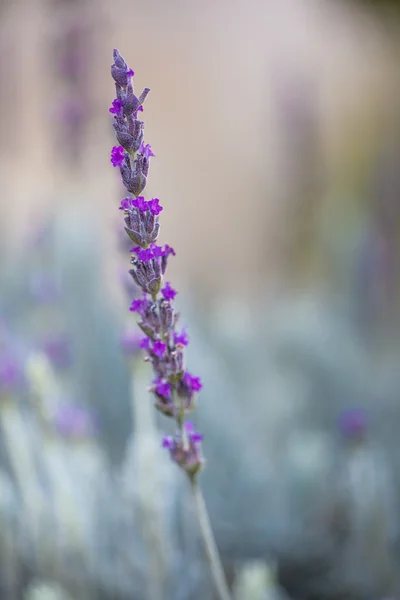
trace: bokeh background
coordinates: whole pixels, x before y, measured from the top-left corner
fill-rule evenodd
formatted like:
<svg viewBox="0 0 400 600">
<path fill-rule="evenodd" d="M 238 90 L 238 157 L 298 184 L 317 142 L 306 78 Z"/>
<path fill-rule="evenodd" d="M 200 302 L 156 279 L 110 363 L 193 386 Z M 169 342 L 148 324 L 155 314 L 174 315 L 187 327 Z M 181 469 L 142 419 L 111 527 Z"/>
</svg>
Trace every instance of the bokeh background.
<svg viewBox="0 0 400 600">
<path fill-rule="evenodd" d="M 128 275 L 129 254 L 117 208 L 125 192 L 108 158 L 114 139 L 109 109 L 115 93 L 109 71 L 115 46 L 135 71 L 135 89 L 152 88 L 144 108 L 145 138 L 155 152 L 146 193 L 163 202 L 161 241 L 171 243 L 178 254 L 170 264 L 170 278 L 179 289 L 178 304 L 191 337 L 188 364 L 205 382 L 194 420 L 204 437 L 206 464 L 201 480 L 216 538 L 234 599 L 376 600 L 400 597 L 400 370 L 400 237 L 400 6 L 395 2 L 324 0 L 0 0 L 0 600 L 213 600 L 214 594 L 185 480 L 160 447 L 161 435 L 172 430 L 168 421 L 156 415 L 147 389 L 151 376 L 139 353 L 135 319 L 128 310 L 134 291 Z"/>
</svg>

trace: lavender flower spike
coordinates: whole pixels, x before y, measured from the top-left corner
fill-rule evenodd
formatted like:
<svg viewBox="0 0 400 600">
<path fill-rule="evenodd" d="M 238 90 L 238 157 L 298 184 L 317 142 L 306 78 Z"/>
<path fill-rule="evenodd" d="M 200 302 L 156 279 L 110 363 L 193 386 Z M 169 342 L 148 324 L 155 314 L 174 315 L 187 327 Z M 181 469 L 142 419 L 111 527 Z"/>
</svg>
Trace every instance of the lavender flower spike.
<svg viewBox="0 0 400 600">
<path fill-rule="evenodd" d="M 124 214 L 125 230 L 135 245 L 131 251 L 131 275 L 136 285 L 141 288 L 143 295 L 139 302 L 136 298 L 131 309 L 139 313 L 140 319 L 138 324 L 145 336 L 140 347 L 146 351 L 146 360 L 152 363 L 154 378 L 149 390 L 155 395 L 155 407 L 165 415 L 176 420 L 177 431 L 171 447 L 165 445 L 170 451 L 171 458 L 193 478 L 204 463 L 201 452 L 201 435 L 194 438 L 185 425 L 186 415 L 193 410 L 196 394 L 203 388 L 200 379 L 189 374 L 185 368 L 184 349 L 188 342 L 187 334 L 182 340 L 181 330 L 176 330 L 179 318 L 173 304 L 177 291 L 164 279 L 169 257 L 175 253 L 172 247 L 156 245 L 160 229 L 159 216 L 163 208 L 156 197 L 148 201 L 141 195 L 146 185 L 150 161 L 155 155 L 150 145 L 143 141 L 144 124 L 138 117 L 138 113 L 149 91 L 147 87 L 138 98 L 132 84 L 133 74 L 118 51 L 114 50 L 114 63 L 110 70 L 115 83 L 116 95 L 111 108 L 117 140 L 121 144 L 112 148 L 111 159 L 113 166 L 119 166 L 123 183 L 133 196 L 122 199 L 120 207 Z"/>
<path fill-rule="evenodd" d="M 116 96 L 109 111 L 113 116 L 115 133 L 119 145 L 112 148 L 111 161 L 114 167 L 119 167 L 123 184 L 133 196 L 122 199 L 119 209 L 124 213 L 125 230 L 135 246 L 131 249 L 131 276 L 142 292 L 142 297 L 133 299 L 130 310 L 137 313 L 140 319 L 138 324 L 144 335 L 140 342 L 140 348 L 146 352 L 145 360 L 151 363 L 154 373 L 154 378 L 149 390 L 155 396 L 155 407 L 166 416 L 176 421 L 176 432 L 174 436 L 163 437 L 162 446 L 169 451 L 171 458 L 189 477 L 194 496 L 200 528 L 217 590 L 221 600 L 229 600 L 230 596 L 202 497 L 197 482 L 197 477 L 204 463 L 201 447 L 202 437 L 185 418 L 193 410 L 197 393 L 203 388 L 200 379 L 186 370 L 184 350 L 190 340 L 184 329 L 177 329 L 179 316 L 174 307 L 174 300 L 178 292 L 164 279 L 169 257 L 176 254 L 169 245 L 159 246 L 157 242 L 160 228 L 159 215 L 163 209 L 157 197 L 147 201 L 142 194 L 146 186 L 151 158 L 156 157 L 150 144 L 144 142 L 144 123 L 137 117 L 150 90 L 146 87 L 139 97 L 135 95 L 132 81 L 134 74 L 118 51 L 114 49 L 111 73 L 115 83 Z"/>
</svg>

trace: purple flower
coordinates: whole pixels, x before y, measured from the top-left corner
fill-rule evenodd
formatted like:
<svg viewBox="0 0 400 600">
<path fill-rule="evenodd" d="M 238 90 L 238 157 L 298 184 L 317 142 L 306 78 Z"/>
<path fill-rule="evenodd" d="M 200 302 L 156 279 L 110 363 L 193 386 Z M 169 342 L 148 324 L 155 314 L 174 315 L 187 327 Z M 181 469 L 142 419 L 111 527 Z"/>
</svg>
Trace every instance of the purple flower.
<svg viewBox="0 0 400 600">
<path fill-rule="evenodd" d="M 193 476 L 198 472 L 204 462 L 201 449 L 201 443 L 203 436 L 195 431 L 193 425 L 190 423 L 185 423 L 185 428 L 188 438 L 189 444 L 185 446 L 180 431 L 177 431 L 175 437 L 169 436 L 165 436 L 162 442 L 162 446 L 170 451 L 171 459 L 189 474 Z"/>
<path fill-rule="evenodd" d="M 187 388 L 192 391 L 199 392 L 202 388 L 203 387 L 201 382 L 200 377 L 196 377 L 191 375 L 189 372 L 185 372 L 184 377 L 183 375 L 182 381 Z"/>
<path fill-rule="evenodd" d="M 196 432 L 193 423 L 192 423 L 188 421 L 185 423 L 185 427 L 186 433 L 187 433 L 189 438 L 192 442 L 197 443 L 202 441 L 204 437 L 203 434 Z"/>
<path fill-rule="evenodd" d="M 137 298 L 132 301 L 130 308 L 130 312 L 137 312 L 140 314 L 145 308 L 147 303 L 145 299 L 143 299 Z"/>
<path fill-rule="evenodd" d="M 169 282 L 167 282 L 165 286 L 161 291 L 166 301 L 167 300 L 174 300 L 177 294 L 177 291 L 172 288 Z"/>
<path fill-rule="evenodd" d="M 174 441 L 172 436 L 164 436 L 162 440 L 162 447 L 168 449 L 172 450 L 174 446 Z"/>
<path fill-rule="evenodd" d="M 139 152 L 143 154 L 146 159 L 148 159 L 151 157 L 155 157 L 155 155 L 152 151 L 151 146 L 150 144 L 144 144 L 144 142 L 142 142 L 139 149 Z"/>
<path fill-rule="evenodd" d="M 150 261 L 153 257 L 154 259 L 154 253 L 152 249 L 148 248 L 149 249 L 141 249 L 138 253 L 138 257 L 141 261 L 146 262 Z"/>
<path fill-rule="evenodd" d="M 111 156 L 110 160 L 114 167 L 121 166 L 123 165 L 124 161 L 124 150 L 122 146 L 114 146 L 111 152 Z"/>
<path fill-rule="evenodd" d="M 159 200 L 158 198 L 154 198 L 148 202 L 148 206 L 150 210 L 153 214 L 157 216 L 163 209 L 164 208 L 160 205 L 159 204 Z"/>
<path fill-rule="evenodd" d="M 131 77 L 134 76 L 135 73 L 134 72 L 132 69 L 128 69 L 126 73 L 127 77 Z"/>
<path fill-rule="evenodd" d="M 145 201 L 143 196 L 139 196 L 132 201 L 132 206 L 143 212 L 144 212 L 147 210 L 148 206 L 146 201 Z"/>
<path fill-rule="evenodd" d="M 120 210 L 128 210 L 132 207 L 133 199 L 129 197 L 128 197 L 121 199 L 121 203 L 119 209 Z"/>
<path fill-rule="evenodd" d="M 116 99 L 112 101 L 112 106 L 109 110 L 110 113 L 120 115 L 122 112 L 123 108 L 123 104 L 121 100 L 120 99 Z"/>
<path fill-rule="evenodd" d="M 174 335 L 174 342 L 175 344 L 179 344 L 185 346 L 187 346 L 189 342 L 189 338 L 185 328 L 184 328 L 179 334 L 175 332 Z"/>
<path fill-rule="evenodd" d="M 137 110 L 141 112 L 143 112 L 143 107 L 144 106 L 140 105 Z"/>
<path fill-rule="evenodd" d="M 140 339 L 140 348 L 143 349 L 149 350 L 150 348 L 150 339 L 146 336 Z"/>
<path fill-rule="evenodd" d="M 171 384 L 168 382 L 164 382 L 160 380 L 156 380 L 155 385 L 156 383 L 156 386 L 155 391 L 161 396 L 168 398 L 171 394 L 172 388 Z"/>
<path fill-rule="evenodd" d="M 165 255 L 165 251 L 162 247 L 155 244 L 152 244 L 151 247 L 154 257 L 159 258 Z"/>
<path fill-rule="evenodd" d="M 176 254 L 176 253 L 172 247 L 167 244 L 165 244 L 165 249 L 164 247 L 165 255 L 167 256 L 171 255 L 175 256 Z"/>
<path fill-rule="evenodd" d="M 163 356 L 165 352 L 167 347 L 165 343 L 160 340 L 157 340 L 153 345 L 153 351 L 156 356 L 161 357 Z"/>
</svg>

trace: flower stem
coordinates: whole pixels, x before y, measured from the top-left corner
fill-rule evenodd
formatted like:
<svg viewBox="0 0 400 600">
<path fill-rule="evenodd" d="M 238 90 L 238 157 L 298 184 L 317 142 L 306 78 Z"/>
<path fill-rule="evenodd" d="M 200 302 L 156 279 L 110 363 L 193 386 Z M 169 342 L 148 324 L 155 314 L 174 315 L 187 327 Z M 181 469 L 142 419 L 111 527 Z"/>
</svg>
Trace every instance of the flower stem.
<svg viewBox="0 0 400 600">
<path fill-rule="evenodd" d="M 190 483 L 194 499 L 196 513 L 204 546 L 210 566 L 216 590 L 218 594 L 219 600 L 232 600 L 232 598 L 227 584 L 223 568 L 212 530 L 205 502 L 200 488 L 197 481 L 197 476 L 189 477 Z"/>
</svg>

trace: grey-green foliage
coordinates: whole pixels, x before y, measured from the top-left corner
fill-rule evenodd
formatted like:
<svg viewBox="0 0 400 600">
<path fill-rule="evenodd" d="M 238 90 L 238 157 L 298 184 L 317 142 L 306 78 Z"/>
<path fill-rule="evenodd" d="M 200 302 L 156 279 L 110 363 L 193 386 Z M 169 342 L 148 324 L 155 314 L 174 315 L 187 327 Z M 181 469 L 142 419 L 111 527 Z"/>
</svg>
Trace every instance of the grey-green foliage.
<svg viewBox="0 0 400 600">
<path fill-rule="evenodd" d="M 204 450 L 207 462 L 201 481 L 223 562 L 230 568 L 238 561 L 277 560 L 277 577 L 294 597 L 375 597 L 393 592 L 397 587 L 399 482 L 398 477 L 397 424 L 399 419 L 397 349 L 392 347 L 380 352 L 366 345 L 345 310 L 324 297 L 295 298 L 241 321 L 241 306 L 222 305 L 227 321 L 221 319 L 222 312 L 204 314 L 182 291 L 181 307 L 191 338 L 188 356 L 189 369 L 202 377 L 204 385 L 193 420 L 205 435 Z M 72 210 L 56 224 L 52 269 L 61 274 L 63 293 L 61 312 L 74 341 L 76 362 L 72 375 L 74 392 L 100 412 L 103 437 L 70 443 L 52 434 L 40 419 L 40 411 L 28 396 L 0 409 L 4 476 L 0 481 L 1 516 L 5 524 L 0 539 L 7 569 L 3 569 L 1 584 L 12 600 L 32 577 L 57 583 L 76 600 L 95 598 L 154 600 L 212 598 L 211 585 L 185 480 L 159 446 L 160 436 L 172 426 L 168 419 L 152 417 L 151 399 L 145 390 L 150 374 L 135 369 L 132 400 L 128 373 L 118 349 L 118 316 L 113 312 L 96 251 L 95 227 L 82 227 Z M 339 412 L 351 406 L 363 406 L 372 421 L 368 441 L 355 455 L 338 437 L 336 422 Z M 14 278 L 13 301 L 3 302 L 12 317 L 30 309 Z"/>
<path fill-rule="evenodd" d="M 55 247 L 57 259 L 57 267 L 61 274 L 64 293 L 63 304 L 69 331 L 74 341 L 75 355 L 75 367 L 74 374 L 77 380 L 77 389 L 79 394 L 98 410 L 104 444 L 108 450 L 112 459 L 118 461 L 122 458 L 131 428 L 132 418 L 129 402 L 129 381 L 119 346 L 118 331 L 118 320 L 110 305 L 109 282 L 104 280 L 105 272 L 98 249 L 101 239 L 89 214 L 85 220 L 80 211 L 69 210 L 64 212 L 56 224 Z"/>
<path fill-rule="evenodd" d="M 212 457 L 204 474 L 204 484 L 216 531 L 224 552 L 245 556 L 276 555 L 282 581 L 288 585 L 287 566 L 293 564 L 290 591 L 300 598 L 316 592 L 316 597 L 367 597 L 393 593 L 398 584 L 396 542 L 398 538 L 397 510 L 399 488 L 396 473 L 397 453 L 391 456 L 379 425 L 391 418 L 399 424 L 399 409 L 395 410 L 389 394 L 376 394 L 377 382 L 389 379 L 373 359 L 375 355 L 365 344 L 346 313 L 326 298 L 314 296 L 309 299 L 293 299 L 271 312 L 268 321 L 255 323 L 255 329 L 247 344 L 242 344 L 240 359 L 235 358 L 235 376 L 229 377 L 228 365 L 212 355 L 211 346 L 198 348 L 196 355 L 207 385 L 199 409 L 201 428 L 206 432 L 205 453 Z M 359 460 L 340 442 L 336 429 L 337 416 L 343 410 L 353 406 L 364 407 L 370 416 L 369 441 L 361 446 Z M 193 334 L 194 346 L 198 345 L 202 335 L 198 329 Z M 366 498 L 366 510 L 361 516 L 361 503 Z M 232 357 L 231 338 L 229 352 Z"/>
</svg>

